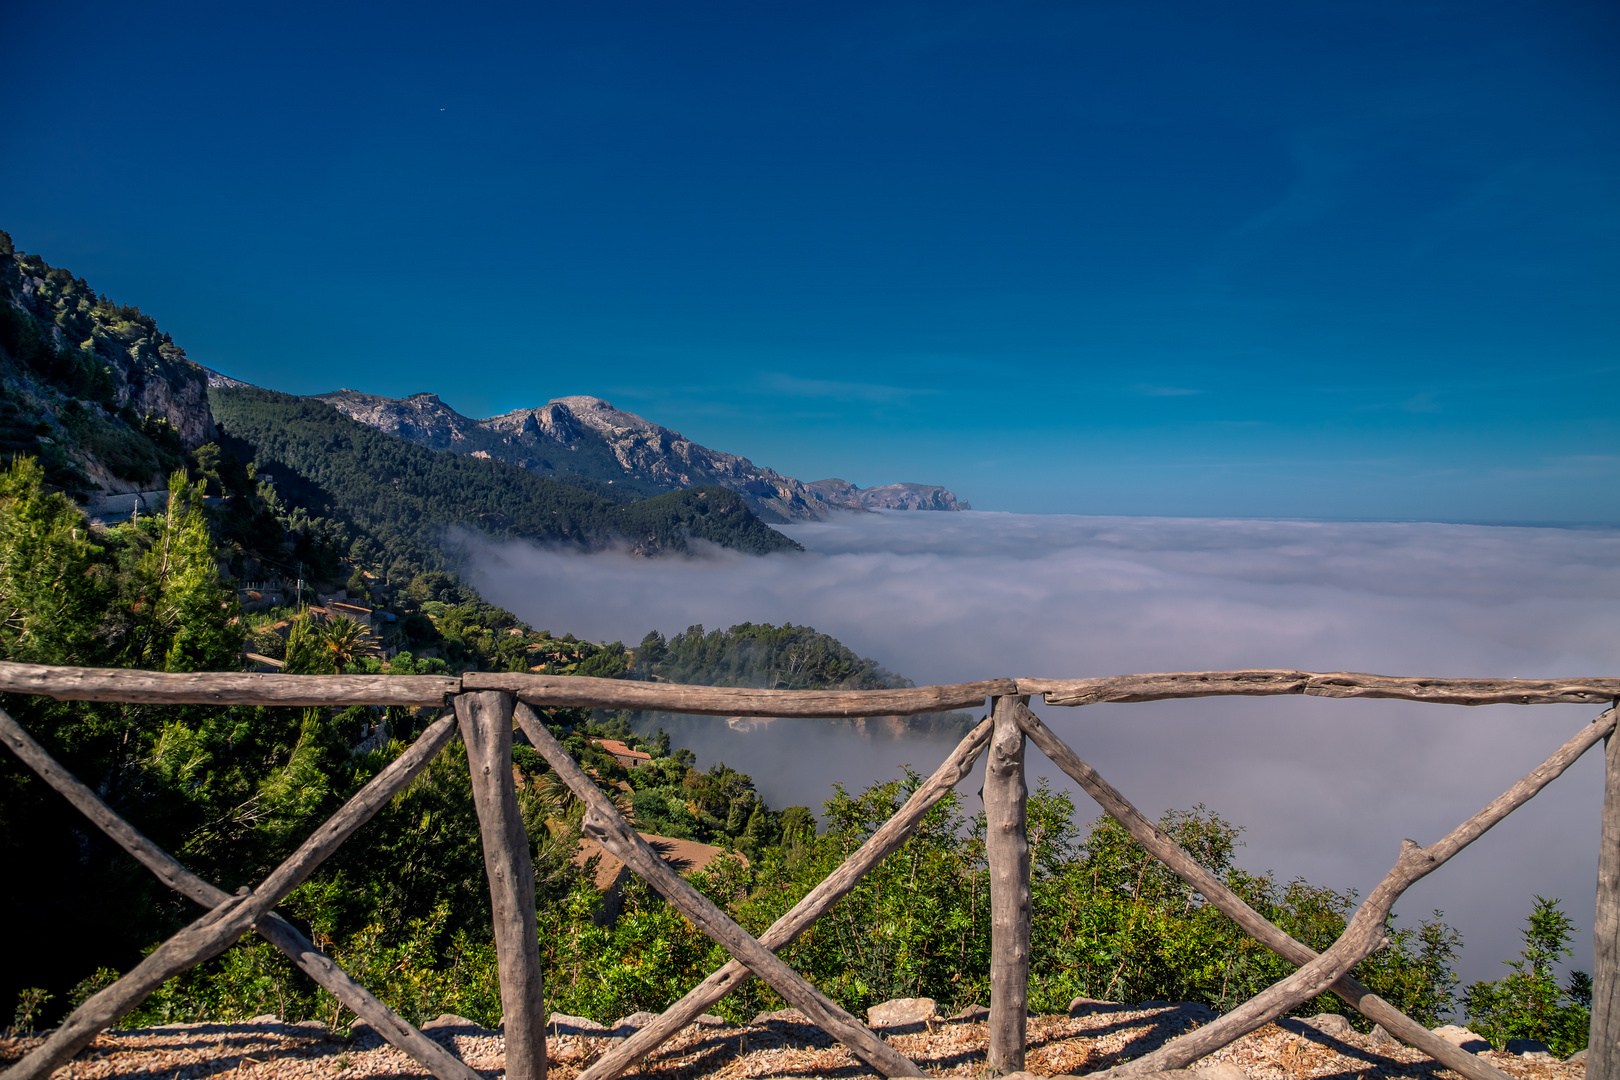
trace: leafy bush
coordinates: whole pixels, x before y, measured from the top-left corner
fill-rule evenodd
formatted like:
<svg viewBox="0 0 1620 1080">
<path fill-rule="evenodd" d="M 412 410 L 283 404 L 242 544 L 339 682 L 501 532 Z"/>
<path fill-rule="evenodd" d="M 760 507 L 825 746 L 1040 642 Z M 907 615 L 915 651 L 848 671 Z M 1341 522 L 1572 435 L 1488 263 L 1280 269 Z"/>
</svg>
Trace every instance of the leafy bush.
<svg viewBox="0 0 1620 1080">
<path fill-rule="evenodd" d="M 1553 965 L 1572 954 L 1566 946 L 1576 929 L 1571 919 L 1557 907 L 1561 901 L 1538 896 L 1521 934 L 1525 944 L 1519 958 L 1503 961 L 1513 972 L 1499 981 L 1477 981 L 1465 991 L 1464 1006 L 1470 1027 L 1500 1049 L 1511 1038 L 1536 1039 L 1546 1044 L 1553 1053 L 1563 1057 L 1588 1045 L 1592 983 L 1586 971 L 1572 971 L 1564 988 L 1558 986 Z"/>
</svg>

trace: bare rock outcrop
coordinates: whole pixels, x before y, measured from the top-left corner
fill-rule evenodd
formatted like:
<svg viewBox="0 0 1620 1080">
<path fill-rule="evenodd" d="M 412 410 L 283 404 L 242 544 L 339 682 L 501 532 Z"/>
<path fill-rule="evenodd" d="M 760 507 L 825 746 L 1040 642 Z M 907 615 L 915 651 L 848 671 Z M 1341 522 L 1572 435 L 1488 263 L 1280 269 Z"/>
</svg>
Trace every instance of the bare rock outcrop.
<svg viewBox="0 0 1620 1080">
<path fill-rule="evenodd" d="M 822 519 L 834 511 L 897 510 L 967 510 L 969 505 L 941 486 L 906 483 L 863 489 L 838 479 L 807 483 L 755 464 L 747 458 L 703 446 L 674 431 L 594 397 L 581 395 L 560 397 L 538 408 L 524 408 L 478 421 L 458 413 L 433 394 L 423 393 L 397 400 L 346 390 L 317 396 L 357 421 L 431 448 L 502 460 L 533 472 L 565 480 L 590 481 L 634 498 L 698 486 L 722 486 L 737 492 L 762 519 L 772 523 Z"/>
<path fill-rule="evenodd" d="M 862 489 L 842 479 L 834 478 L 812 482 L 808 486 L 814 493 L 831 505 L 854 509 L 893 510 L 967 511 L 971 509 L 971 505 L 943 487 L 916 483 L 897 483 Z"/>
</svg>

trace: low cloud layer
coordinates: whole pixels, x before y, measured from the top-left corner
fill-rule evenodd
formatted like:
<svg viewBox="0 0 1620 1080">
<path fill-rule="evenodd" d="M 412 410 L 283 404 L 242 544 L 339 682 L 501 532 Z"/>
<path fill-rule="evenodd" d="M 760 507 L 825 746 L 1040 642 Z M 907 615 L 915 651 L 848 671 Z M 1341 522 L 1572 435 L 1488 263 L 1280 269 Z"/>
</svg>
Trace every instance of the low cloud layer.
<svg viewBox="0 0 1620 1080">
<path fill-rule="evenodd" d="M 744 621 L 809 624 L 922 684 L 1019 675 L 1072 677 L 1154 671 L 1264 667 L 1412 674 L 1537 677 L 1617 674 L 1620 665 L 1620 532 L 1414 524 L 1206 520 L 903 512 L 846 516 L 787 529 L 808 551 L 756 559 L 713 549 L 688 558 L 645 560 L 614 553 L 579 555 L 514 544 L 473 548 L 473 579 L 486 594 L 540 628 L 632 644 L 651 628 L 670 635 L 698 622 L 712 630 Z M 1210 700 L 1040 710 L 1054 729 L 1151 816 L 1201 802 L 1246 828 L 1243 865 L 1366 893 L 1392 864 L 1403 836 L 1429 843 L 1499 794 L 1596 713 L 1587 706 L 1461 708 L 1393 702 L 1281 698 Z M 1526 807 L 1409 893 L 1398 909 L 1409 922 L 1437 907 L 1466 934 L 1463 980 L 1500 977 L 1534 893 L 1560 897 L 1583 930 L 1591 925 L 1602 764 L 1594 752 Z M 707 763 L 718 757 L 753 774 L 772 805 L 818 804 L 836 779 L 853 788 L 893 776 L 904 761 L 929 772 L 945 748 L 924 742 L 879 745 L 808 722 L 782 722 L 750 735 L 702 720 L 677 736 Z M 1032 749 L 1030 775 L 1065 779 Z M 1575 963 L 1590 970 L 1590 944 L 1583 932 Z M 974 810 L 979 780 L 963 783 Z M 1094 808 L 1077 794 L 1083 819 Z"/>
</svg>

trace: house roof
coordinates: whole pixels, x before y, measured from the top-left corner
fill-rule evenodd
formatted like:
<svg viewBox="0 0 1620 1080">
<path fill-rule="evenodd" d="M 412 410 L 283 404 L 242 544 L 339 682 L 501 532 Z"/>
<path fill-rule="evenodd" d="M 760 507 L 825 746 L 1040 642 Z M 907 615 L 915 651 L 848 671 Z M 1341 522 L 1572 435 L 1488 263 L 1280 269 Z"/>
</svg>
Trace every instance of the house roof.
<svg viewBox="0 0 1620 1080">
<path fill-rule="evenodd" d="M 648 753 L 630 748 L 623 741 L 605 738 L 591 740 L 598 746 L 615 756 L 626 756 L 651 761 L 652 757 Z"/>
</svg>

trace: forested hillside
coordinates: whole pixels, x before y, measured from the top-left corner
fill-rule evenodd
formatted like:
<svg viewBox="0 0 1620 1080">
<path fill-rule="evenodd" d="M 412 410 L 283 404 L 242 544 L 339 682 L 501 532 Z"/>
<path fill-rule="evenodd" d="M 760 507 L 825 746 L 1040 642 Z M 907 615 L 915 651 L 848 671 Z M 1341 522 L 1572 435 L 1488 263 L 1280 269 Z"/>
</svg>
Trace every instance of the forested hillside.
<svg viewBox="0 0 1620 1080">
<path fill-rule="evenodd" d="M 584 547 L 599 547 L 618 538 L 642 554 L 684 550 L 694 537 L 755 554 L 797 549 L 799 545 L 760 522 L 734 492 L 719 488 L 690 489 L 625 504 L 498 462 L 427 449 L 353 421 L 325 403 L 259 389 L 214 388 L 210 400 L 227 446 L 262 472 L 272 474 L 283 498 L 315 508 L 367 535 L 380 549 L 379 562 L 437 569 L 451 562 L 444 554 L 447 532 L 461 526 L 492 537 L 558 541 Z"/>
</svg>

